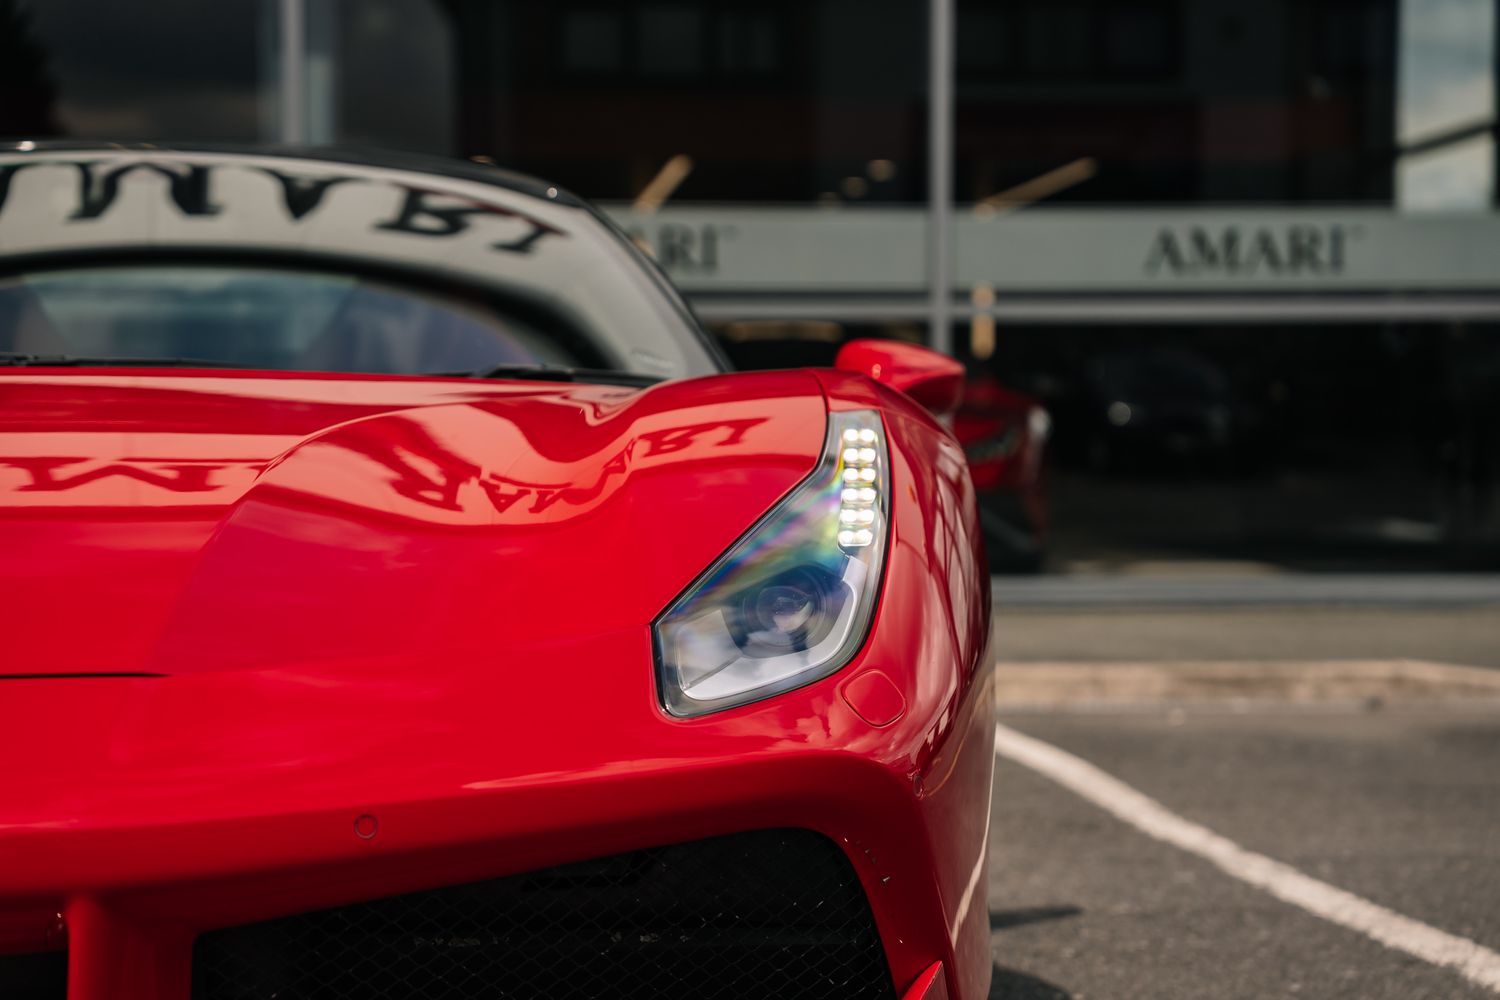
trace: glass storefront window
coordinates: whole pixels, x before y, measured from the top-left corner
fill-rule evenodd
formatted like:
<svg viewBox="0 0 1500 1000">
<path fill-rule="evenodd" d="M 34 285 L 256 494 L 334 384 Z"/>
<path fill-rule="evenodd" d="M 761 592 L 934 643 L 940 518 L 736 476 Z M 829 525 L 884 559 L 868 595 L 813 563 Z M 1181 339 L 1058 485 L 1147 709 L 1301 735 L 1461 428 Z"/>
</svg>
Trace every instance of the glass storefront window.
<svg viewBox="0 0 1500 1000">
<path fill-rule="evenodd" d="M 267 57 L 269 34 L 275 30 L 272 5 L 265 0 L 163 0 L 149 4 L 123 4 L 97 0 L 0 0 L 0 136 L 23 139 L 57 136 L 101 137 L 123 140 L 178 139 L 252 141 L 274 138 L 274 80 Z"/>
<path fill-rule="evenodd" d="M 1463 565 L 1500 536 L 1493 485 L 1500 454 L 1494 373 L 1500 328 L 1500 216 L 1496 215 L 1497 0 L 955 0 L 952 285 L 955 351 L 971 366 L 973 451 L 994 462 L 1015 447 L 1056 472 L 1050 501 L 1038 478 L 1001 505 L 1041 536 L 1050 525 L 1061 562 L 1265 552 L 1306 565 Z M 91 0 L 0 0 L 0 134 L 137 138 L 277 138 L 282 83 L 294 79 L 307 140 L 475 157 L 546 177 L 596 200 L 653 252 L 737 359 L 754 367 L 827 362 L 853 336 L 924 339 L 929 332 L 928 4 L 893 0 L 230 0 L 212 5 L 165 0 L 138 12 Z M 281 65 L 282 9 L 302 10 L 302 59 Z"/>
<path fill-rule="evenodd" d="M 1084 570 L 1194 558 L 1310 569 L 1433 569 L 1494 565 L 1500 558 L 1499 449 L 1500 279 L 1500 220 L 1495 215 L 1495 0 L 1334 0 L 1247 5 L 1227 0 L 1015 0 L 1005 3 L 960 2 L 956 166 L 957 293 L 975 315 L 954 332 L 975 381 L 994 380 L 1039 402 L 1049 412 L 1053 565 Z"/>
<path fill-rule="evenodd" d="M 1301 200 L 1386 201 L 1391 195 L 1391 135 L 1396 65 L 1396 0 L 1338 0 L 1316 3 L 1277 2 L 1251 6 L 1223 0 L 959 0 L 956 188 L 960 201 L 978 201 L 1024 183 L 1062 164 L 1088 157 L 1099 168 L 1089 181 L 1050 195 L 1055 202 L 1272 203 Z"/>
<path fill-rule="evenodd" d="M 454 24 L 440 5 L 427 0 L 310 0 L 309 17 L 314 59 L 326 52 L 329 64 L 322 103 L 330 109 L 324 139 L 344 145 L 391 148 L 443 155 L 455 153 L 456 99 Z"/>
<path fill-rule="evenodd" d="M 544 4 L 482 0 L 461 0 L 443 6 L 457 44 L 454 59 L 459 88 L 455 152 L 483 156 L 550 178 L 599 200 L 632 202 L 670 162 L 689 165 L 670 193 L 673 202 L 713 201 L 848 204 L 909 203 L 922 199 L 926 73 L 921 49 L 910 44 L 926 32 L 922 6 L 893 0 L 858 3 L 842 0 L 707 4 L 669 0 L 573 1 Z"/>
<path fill-rule="evenodd" d="M 999 324 L 992 354 L 981 363 L 966 351 L 975 379 L 989 376 L 1042 402 L 1050 416 L 1051 552 L 1055 569 L 1101 570 L 1139 562 L 1176 563 L 1193 558 L 1305 570 L 1371 569 L 1405 571 L 1494 567 L 1500 549 L 1500 322 L 1433 321 L 1228 323 Z M 969 343 L 968 328 L 955 341 Z"/>
</svg>

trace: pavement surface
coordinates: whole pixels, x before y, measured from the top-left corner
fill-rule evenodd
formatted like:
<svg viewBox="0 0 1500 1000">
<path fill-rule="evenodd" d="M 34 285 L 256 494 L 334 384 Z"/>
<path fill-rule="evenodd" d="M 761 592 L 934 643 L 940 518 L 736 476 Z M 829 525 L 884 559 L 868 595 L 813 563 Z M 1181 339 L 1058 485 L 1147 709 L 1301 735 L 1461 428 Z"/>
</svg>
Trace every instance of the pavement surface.
<svg viewBox="0 0 1500 1000">
<path fill-rule="evenodd" d="M 1046 706 L 1000 703 L 1002 724 L 1090 763 L 1187 822 L 1435 931 L 1479 946 L 1497 977 L 1493 988 L 1278 898 L 1183 847 L 1156 837 L 1028 765 L 1003 756 L 997 762 L 992 818 L 990 893 L 995 998 L 1185 1000 L 1284 997 L 1462 1000 L 1500 996 L 1500 784 L 1500 699 L 1468 696 L 1405 698 L 1394 680 L 1382 690 L 1381 677 L 1487 684 L 1500 664 L 1500 608 L 1463 603 L 1452 606 L 1000 607 L 995 626 L 1001 671 L 1056 683 Z M 1287 683 L 1298 674 L 1353 675 L 1376 685 L 1372 697 L 1349 700 L 1336 685 Z M 1235 677 L 1232 698 L 1174 696 L 1222 675 Z M 1119 698 L 1098 700 L 1101 683 Z"/>
<path fill-rule="evenodd" d="M 1415 711 L 1276 710 L 1251 712 L 1173 710 L 1002 715 L 1005 724 L 1087 760 L 1193 822 L 1309 875 L 1443 931 L 1500 951 L 1500 711 L 1455 708 Z M 1324 920 L 1230 876 L 1199 857 L 1154 839 L 1030 769 L 1002 758 L 997 765 L 992 823 L 990 900 L 995 977 L 991 998 L 1062 999 L 1330 997 L 1455 1000 L 1497 996 L 1457 975 Z"/>
</svg>

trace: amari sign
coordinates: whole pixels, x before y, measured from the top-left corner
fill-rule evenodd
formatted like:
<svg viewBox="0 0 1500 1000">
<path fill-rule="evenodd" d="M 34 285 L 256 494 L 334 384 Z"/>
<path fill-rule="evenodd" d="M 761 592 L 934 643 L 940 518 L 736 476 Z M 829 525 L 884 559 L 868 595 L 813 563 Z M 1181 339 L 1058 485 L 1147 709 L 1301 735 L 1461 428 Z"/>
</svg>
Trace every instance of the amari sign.
<svg viewBox="0 0 1500 1000">
<path fill-rule="evenodd" d="M 1276 277 L 1333 276 L 1344 274 L 1351 231 L 1346 225 L 1291 224 L 1283 227 L 1230 225 L 1216 229 L 1195 225 L 1182 228 L 1164 227 L 1158 232 L 1146 256 L 1145 271 L 1148 277 L 1166 273 L 1174 277 L 1205 275 L 1252 276 L 1261 273 Z M 1362 227 L 1354 231 L 1362 235 Z"/>
<path fill-rule="evenodd" d="M 1034 208 L 984 219 L 963 211 L 955 216 L 956 294 L 986 283 L 999 293 L 1112 292 L 1500 291 L 1500 218 L 1482 214 L 1403 214 L 1388 209 L 1258 210 Z M 926 289 L 926 218 L 922 209 L 670 208 L 650 216 L 636 216 L 623 207 L 610 211 L 632 234 L 653 245 L 664 268 L 689 292 L 707 294 L 921 295 Z"/>
</svg>

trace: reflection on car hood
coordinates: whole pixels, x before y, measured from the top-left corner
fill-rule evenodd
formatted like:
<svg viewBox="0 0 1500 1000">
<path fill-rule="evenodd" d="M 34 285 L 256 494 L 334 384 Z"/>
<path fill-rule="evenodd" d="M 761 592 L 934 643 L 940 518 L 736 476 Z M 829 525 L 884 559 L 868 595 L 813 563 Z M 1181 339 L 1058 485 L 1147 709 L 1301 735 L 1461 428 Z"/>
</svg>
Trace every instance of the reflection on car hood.
<svg viewBox="0 0 1500 1000">
<path fill-rule="evenodd" d="M 815 378 L 805 373 L 729 375 L 668 384 L 644 391 L 617 387 L 306 375 L 49 372 L 0 373 L 0 605 L 7 611 L 7 651 L 0 674 L 179 673 L 298 665 L 503 660 L 503 649 L 645 625 L 721 551 L 811 469 L 824 437 L 825 409 Z"/>
</svg>

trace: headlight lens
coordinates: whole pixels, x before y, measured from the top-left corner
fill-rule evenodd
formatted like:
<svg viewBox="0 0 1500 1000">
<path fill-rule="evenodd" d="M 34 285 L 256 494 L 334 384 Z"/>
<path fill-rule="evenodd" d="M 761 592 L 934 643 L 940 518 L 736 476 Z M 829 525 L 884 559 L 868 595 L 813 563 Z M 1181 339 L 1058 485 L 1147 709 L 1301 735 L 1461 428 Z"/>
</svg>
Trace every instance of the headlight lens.
<svg viewBox="0 0 1500 1000">
<path fill-rule="evenodd" d="M 823 456 L 813 473 L 702 575 L 656 622 L 654 630 L 663 703 L 673 716 L 692 717 L 767 698 L 826 676 L 846 665 L 864 642 L 877 598 L 887 538 L 887 453 L 879 412 L 867 410 L 831 414 Z"/>
</svg>

